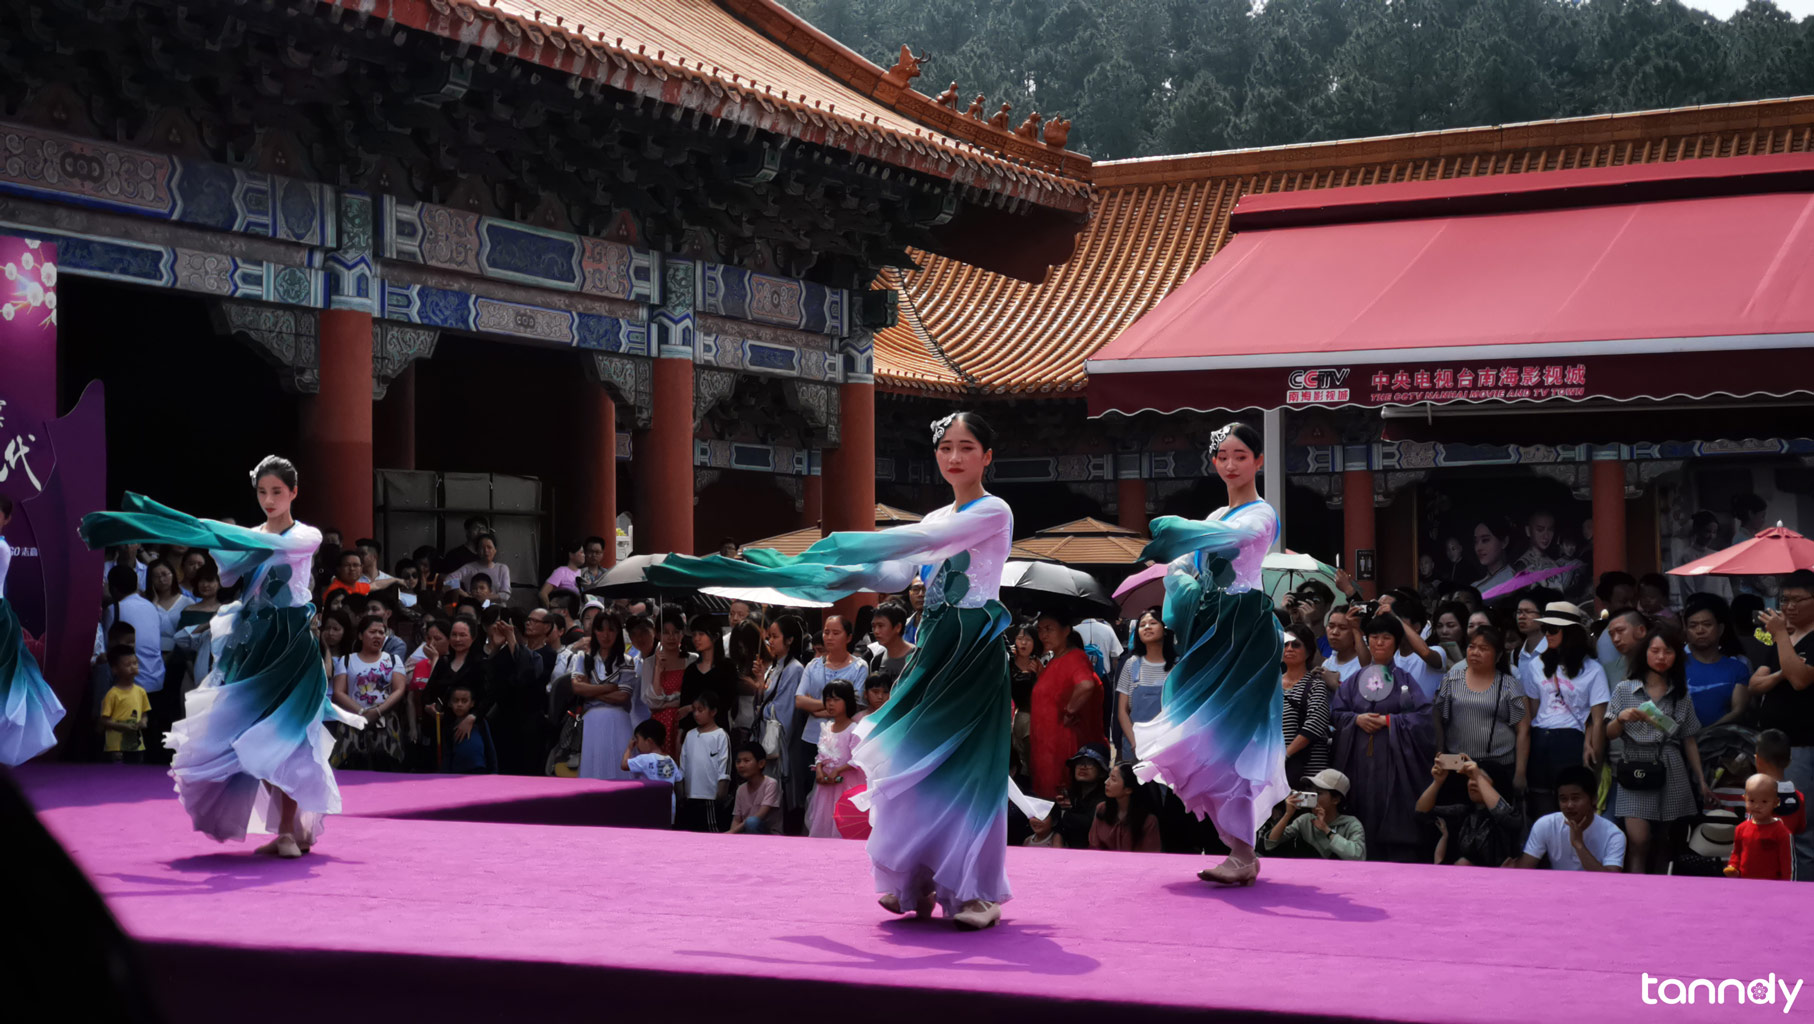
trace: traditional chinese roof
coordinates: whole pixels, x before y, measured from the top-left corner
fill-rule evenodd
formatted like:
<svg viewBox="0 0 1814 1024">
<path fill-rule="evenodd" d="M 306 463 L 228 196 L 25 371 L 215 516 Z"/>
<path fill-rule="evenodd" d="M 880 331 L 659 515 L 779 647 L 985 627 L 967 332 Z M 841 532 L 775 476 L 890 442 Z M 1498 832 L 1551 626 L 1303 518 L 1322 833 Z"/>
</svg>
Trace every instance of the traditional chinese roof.
<svg viewBox="0 0 1814 1024">
<path fill-rule="evenodd" d="M 733 124 L 829 147 L 954 182 L 969 201 L 1021 211 L 1034 206 L 1080 218 L 1089 208 L 1089 158 L 987 124 L 914 91 L 907 77 L 877 67 L 771 0 L 413 0 L 318 0 L 372 19 L 418 29 Z M 1038 264 L 1021 260 L 1009 270 L 1061 260 L 1069 253 L 1068 233 L 1043 226 Z M 1000 243 L 979 241 L 994 256 Z"/>
<path fill-rule="evenodd" d="M 1229 237 L 1229 216 L 1242 195 L 1260 193 L 1789 152 L 1814 150 L 1814 98 L 1802 97 L 1300 145 L 1096 163 L 1091 170 L 1096 189 L 1090 225 L 1078 239 L 1075 256 L 1036 284 L 1017 281 L 931 253 L 915 253 L 921 270 L 885 273 L 877 285 L 900 290 L 900 321 L 876 336 L 877 378 L 882 386 L 910 393 L 969 393 L 982 395 L 1075 396 L 1083 391 L 1085 359 L 1124 330 L 1218 251 Z"/>
<path fill-rule="evenodd" d="M 1074 565 L 1120 564 L 1138 562 L 1148 538 L 1133 530 L 1089 517 L 1049 528 L 1015 543 L 1016 550 L 1049 560 Z"/>
</svg>

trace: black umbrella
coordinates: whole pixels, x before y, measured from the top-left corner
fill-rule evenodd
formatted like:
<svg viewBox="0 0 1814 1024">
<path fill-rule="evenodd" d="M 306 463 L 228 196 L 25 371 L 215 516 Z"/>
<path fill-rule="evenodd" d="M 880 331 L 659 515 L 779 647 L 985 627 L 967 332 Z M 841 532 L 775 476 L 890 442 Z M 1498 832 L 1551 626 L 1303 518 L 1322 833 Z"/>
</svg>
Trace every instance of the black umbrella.
<svg viewBox="0 0 1814 1024">
<path fill-rule="evenodd" d="M 698 590 L 658 587 L 647 579 L 647 570 L 665 561 L 670 555 L 663 553 L 632 556 L 620 561 L 608 571 L 600 584 L 583 591 L 588 595 L 606 598 L 654 596 L 686 594 L 693 612 L 720 614 L 727 612 L 732 600 L 745 600 L 755 603 L 800 608 L 818 608 L 831 607 L 829 602 L 802 600 L 765 588 L 706 587 Z"/>
<path fill-rule="evenodd" d="M 1087 573 L 1056 563 L 1013 560 L 1003 564 L 1002 593 L 1039 610 L 1058 612 L 1078 618 L 1090 618 L 1115 614 L 1115 604 L 1101 585 Z"/>
<path fill-rule="evenodd" d="M 635 555 L 621 560 L 607 572 L 599 585 L 585 589 L 584 594 L 608 598 L 641 596 L 657 593 L 661 590 L 647 579 L 647 569 L 665 561 L 670 556 L 663 554 Z"/>
</svg>

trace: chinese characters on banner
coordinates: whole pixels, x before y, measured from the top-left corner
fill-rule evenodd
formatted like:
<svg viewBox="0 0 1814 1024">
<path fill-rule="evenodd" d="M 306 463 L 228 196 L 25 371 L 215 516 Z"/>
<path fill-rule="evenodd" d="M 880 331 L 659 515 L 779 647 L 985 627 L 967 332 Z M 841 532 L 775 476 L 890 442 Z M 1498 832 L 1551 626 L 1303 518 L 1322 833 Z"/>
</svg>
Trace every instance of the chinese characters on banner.
<svg viewBox="0 0 1814 1024">
<path fill-rule="evenodd" d="M 23 505 L 42 491 L 52 467 L 47 426 L 57 415 L 57 270 L 55 246 L 17 237 L 0 235 L 0 491 L 15 503 L 14 520 L 5 533 L 15 553 L 5 592 L 27 627 L 35 632 L 42 629 L 44 590 L 33 527 Z"/>
<path fill-rule="evenodd" d="M 1588 397 L 1586 365 L 1563 362 L 1497 362 L 1468 365 L 1416 366 L 1295 370 L 1288 373 L 1285 405 L 1359 404 L 1363 405 L 1536 400 Z"/>
</svg>

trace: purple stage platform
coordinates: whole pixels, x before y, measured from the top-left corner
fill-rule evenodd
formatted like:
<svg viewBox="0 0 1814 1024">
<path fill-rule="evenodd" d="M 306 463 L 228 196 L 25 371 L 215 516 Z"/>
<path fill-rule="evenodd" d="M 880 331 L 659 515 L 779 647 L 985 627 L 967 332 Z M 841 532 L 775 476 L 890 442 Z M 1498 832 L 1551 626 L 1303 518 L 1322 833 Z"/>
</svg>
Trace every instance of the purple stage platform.
<svg viewBox="0 0 1814 1024">
<path fill-rule="evenodd" d="M 19 784 L 143 950 L 168 1021 L 352 1022 L 427 1019 L 795 1022 L 821 1016 L 921 1023 L 1005 1015 L 1038 1022 L 1318 1019 L 1482 1022 L 1779 1019 L 1783 1006 L 1644 1006 L 1639 978 L 1800 978 L 1813 889 L 1797 884 L 1270 860 L 1259 886 L 1223 892 L 1194 881 L 1196 857 L 1014 849 L 1009 866 L 1019 894 L 997 930 L 961 934 L 945 923 L 889 920 L 873 904 L 862 845 L 845 841 L 692 835 L 650 830 L 401 818 L 415 792 L 441 817 L 449 804 L 484 807 L 504 793 L 462 800 L 442 787 L 518 785 L 529 801 L 571 780 L 369 778 L 345 785 L 348 810 L 386 806 L 387 816 L 335 818 L 313 854 L 291 862 L 252 855 L 252 843 L 219 845 L 193 832 L 172 795 L 161 787 L 119 784 L 120 769 L 52 765 L 17 772 Z M 1792 1017 L 1814 1013 L 1813 991 Z"/>
<path fill-rule="evenodd" d="M 335 775 L 342 791 L 344 816 L 524 824 L 667 828 L 671 819 L 671 791 L 665 784 L 489 775 L 423 775 L 341 770 Z M 16 770 L 14 775 L 38 808 L 105 801 L 110 803 L 174 799 L 173 783 L 164 767 L 125 765 L 71 764 L 32 763 Z"/>
</svg>

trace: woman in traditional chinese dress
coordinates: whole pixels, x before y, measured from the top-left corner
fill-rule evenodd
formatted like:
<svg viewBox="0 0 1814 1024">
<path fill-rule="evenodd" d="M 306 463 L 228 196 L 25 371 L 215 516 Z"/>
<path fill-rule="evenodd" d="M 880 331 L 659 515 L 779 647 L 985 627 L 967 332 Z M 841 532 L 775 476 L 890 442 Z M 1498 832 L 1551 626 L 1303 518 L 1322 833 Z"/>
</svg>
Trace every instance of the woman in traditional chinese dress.
<svg viewBox="0 0 1814 1024">
<path fill-rule="evenodd" d="M 1283 710 L 1278 678 L 1283 650 L 1279 625 L 1261 583 L 1261 563 L 1277 532 L 1277 512 L 1257 495 L 1256 476 L 1264 461 L 1261 436 L 1252 427 L 1234 422 L 1215 432 L 1211 444 L 1212 461 L 1228 489 L 1229 503 L 1201 522 L 1168 516 L 1154 520 L 1145 558 L 1171 564 L 1165 579 L 1164 622 L 1175 636 L 1178 656 L 1164 683 L 1158 717 L 1134 724 L 1136 748 L 1143 759 L 1135 770 L 1141 781 L 1160 781 L 1173 789 L 1189 811 L 1211 821 L 1231 855 L 1198 875 L 1205 881 L 1233 885 L 1251 885 L 1259 871 L 1253 845 L 1259 826 L 1290 789 L 1284 774 Z"/>
<path fill-rule="evenodd" d="M 826 600 L 853 593 L 899 591 L 916 575 L 925 582 L 926 604 L 918 641 L 887 703 L 855 726 L 859 737 L 851 761 L 864 772 L 869 787 L 853 801 L 868 809 L 873 830 L 867 844 L 880 904 L 892 913 L 929 917 L 937 905 L 962 928 L 994 926 L 1011 894 L 1005 870 L 1007 803 L 1012 799 L 1033 818 L 1049 814 L 1050 804 L 1021 796 L 1009 778 L 1010 686 L 1007 649 L 1000 639 L 1012 620 L 997 598 L 1011 543 L 1013 515 L 1005 501 L 984 491 L 983 476 L 992 459 L 992 430 L 974 413 L 955 413 L 932 424 L 939 470 L 953 487 L 955 500 L 915 524 L 875 533 L 833 533 L 797 557 L 764 550 L 745 551 L 744 560 L 672 557 L 649 573 L 659 586 L 775 587 L 796 598 Z"/>
<path fill-rule="evenodd" d="M 175 752 L 170 773 L 195 829 L 221 841 L 244 839 L 248 831 L 274 831 L 277 837 L 258 850 L 284 857 L 301 857 L 320 834 L 323 816 L 340 810 L 340 795 L 328 760 L 335 742 L 325 726 L 329 720 L 362 729 L 365 719 L 331 703 L 323 646 L 310 626 L 316 611 L 310 602 L 311 562 L 321 542 L 321 531 L 295 520 L 290 509 L 297 492 L 297 471 L 288 460 L 269 455 L 250 474 L 265 520 L 259 528 L 246 528 L 192 517 L 129 491 L 123 512 L 94 512 L 83 518 L 80 533 L 91 548 L 144 543 L 178 544 L 211 551 L 224 583 L 244 582 L 242 601 L 222 607 L 212 621 L 214 668 L 199 686 L 185 695 L 185 717 L 171 726 L 166 742 Z"/>
<path fill-rule="evenodd" d="M 16 767 L 55 745 L 54 729 L 66 713 L 44 678 L 36 660 L 24 644 L 24 631 L 4 591 L 13 550 L 3 536 L 15 510 L 11 498 L 0 494 L 0 763 Z"/>
</svg>

